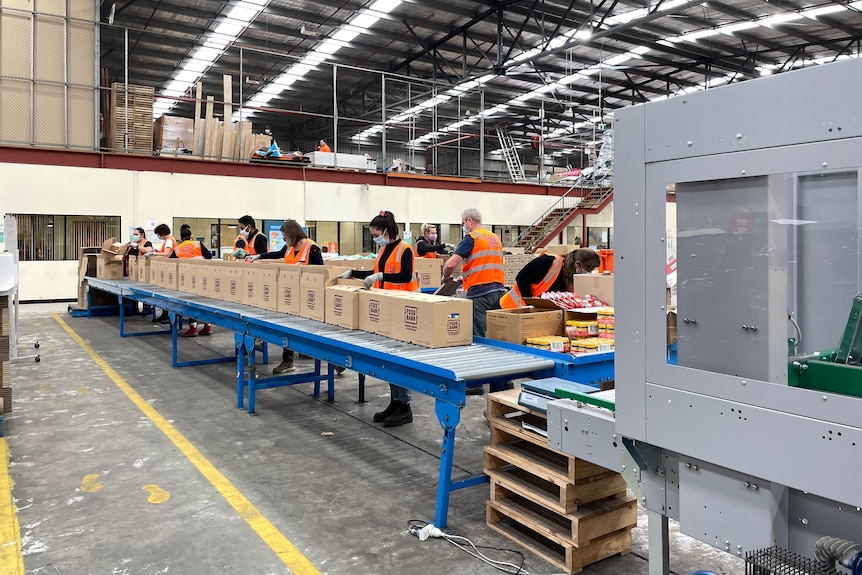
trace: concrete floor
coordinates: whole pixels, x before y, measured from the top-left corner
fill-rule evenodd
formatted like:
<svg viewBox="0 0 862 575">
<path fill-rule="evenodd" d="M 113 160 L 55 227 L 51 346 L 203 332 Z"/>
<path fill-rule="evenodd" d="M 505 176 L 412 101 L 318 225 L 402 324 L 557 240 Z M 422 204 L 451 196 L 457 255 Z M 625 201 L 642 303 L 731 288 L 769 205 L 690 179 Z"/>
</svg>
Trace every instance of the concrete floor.
<svg viewBox="0 0 862 575">
<path fill-rule="evenodd" d="M 498 572 L 439 538 L 421 542 L 407 531 L 408 519 L 433 519 L 441 435 L 430 398 L 414 396 L 414 423 L 390 430 L 371 423 L 371 415 L 388 404 L 388 385 L 375 379 L 367 382 L 367 404 L 356 404 L 357 376 L 347 371 L 336 383 L 336 403 L 312 398 L 310 384 L 259 392 L 256 417 L 235 408 L 234 364 L 171 369 L 168 336 L 120 339 L 117 318 L 73 318 L 65 313 L 65 304 L 22 306 L 21 341 L 40 340 L 41 363 L 19 362 L 13 365 L 14 411 L 4 420 L 26 572 L 36 574 L 273 574 L 321 572 L 328 574 L 481 574 Z M 452 493 L 448 528 L 478 545 L 524 550 L 485 526 L 486 484 Z M 482 450 L 490 435 L 483 416 L 484 397 L 470 396 L 457 430 L 455 478 L 482 472 Z M 744 572 L 740 560 L 677 533 L 674 525 L 671 540 L 672 570 L 683 575 L 701 568 L 734 575 Z M 648 574 L 645 514 L 641 514 L 630 555 L 608 559 L 583 570 L 587 574 Z M 181 341 L 182 360 L 232 354 L 233 335 L 219 328 L 212 337 Z M 52 316 L 55 312 L 117 373 L 115 382 Z M 559 569 L 526 552 L 523 568 L 531 574 L 559 573 Z M 121 389 L 125 384 L 165 419 L 160 427 Z M 161 429 L 170 427 L 191 445 L 183 451 Z M 150 329 L 147 319 L 131 319 L 127 329 Z M 519 563 L 517 555 L 492 552 L 494 558 Z M 303 568 L 303 555 L 314 568 Z"/>
</svg>

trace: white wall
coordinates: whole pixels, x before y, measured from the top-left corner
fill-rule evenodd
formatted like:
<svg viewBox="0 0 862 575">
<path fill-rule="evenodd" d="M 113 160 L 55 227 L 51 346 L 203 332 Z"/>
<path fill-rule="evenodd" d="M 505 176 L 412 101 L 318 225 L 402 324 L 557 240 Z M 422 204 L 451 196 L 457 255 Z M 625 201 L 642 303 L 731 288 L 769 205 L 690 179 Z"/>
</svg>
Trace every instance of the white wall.
<svg viewBox="0 0 862 575">
<path fill-rule="evenodd" d="M 557 197 L 370 185 L 366 191 L 361 185 L 199 175 L 17 164 L 0 164 L 0 213 L 71 215 L 120 215 L 122 231 L 134 226 L 146 226 L 150 217 L 170 225 L 174 217 L 191 217 L 233 219 L 248 213 L 257 219 L 295 218 L 299 221 L 368 221 L 381 210 L 393 211 L 399 222 L 416 223 L 431 221 L 459 224 L 462 211 L 470 206 L 479 209 L 487 225 L 529 225 L 556 201 Z M 26 300 L 76 298 L 77 261 L 20 262 L 21 299 Z"/>
</svg>

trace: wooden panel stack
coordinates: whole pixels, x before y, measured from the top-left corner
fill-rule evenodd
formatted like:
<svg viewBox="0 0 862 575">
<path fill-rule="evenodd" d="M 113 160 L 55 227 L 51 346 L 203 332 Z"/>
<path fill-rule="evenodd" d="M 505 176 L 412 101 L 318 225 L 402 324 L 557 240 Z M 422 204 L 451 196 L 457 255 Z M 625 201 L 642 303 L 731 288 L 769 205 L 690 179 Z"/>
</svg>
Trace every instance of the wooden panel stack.
<svg viewBox="0 0 862 575">
<path fill-rule="evenodd" d="M 107 136 L 109 147 L 117 151 L 125 151 L 124 135 L 126 131 L 126 115 L 128 112 L 128 152 L 134 152 L 153 153 L 153 119 L 154 87 L 128 84 L 128 102 L 125 84 L 114 82 L 111 87 L 110 127 Z"/>
<path fill-rule="evenodd" d="M 518 405 L 518 389 L 489 394 L 487 413 L 491 430 L 490 445 L 485 448 L 484 461 L 485 473 L 489 475 L 491 485 L 486 518 L 489 527 L 518 543 L 567 573 L 579 573 L 585 566 L 615 555 L 625 555 L 631 551 L 631 529 L 637 525 L 637 500 L 627 492 L 625 481 L 620 474 L 550 448 L 546 437 L 524 426 L 547 430 L 546 415 Z"/>
<path fill-rule="evenodd" d="M 10 339 L 11 327 L 10 323 L 11 319 L 10 307 L 12 303 L 10 296 L 0 296 L 0 413 L 6 413 L 11 412 L 12 407 L 11 370 L 11 343 Z"/>
</svg>

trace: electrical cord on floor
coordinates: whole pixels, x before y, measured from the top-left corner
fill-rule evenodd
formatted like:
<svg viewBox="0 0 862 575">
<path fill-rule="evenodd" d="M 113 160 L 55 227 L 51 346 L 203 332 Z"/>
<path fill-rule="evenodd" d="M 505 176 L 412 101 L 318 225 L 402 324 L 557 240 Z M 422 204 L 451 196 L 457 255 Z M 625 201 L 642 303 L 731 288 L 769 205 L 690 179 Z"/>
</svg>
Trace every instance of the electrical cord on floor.
<svg viewBox="0 0 862 575">
<path fill-rule="evenodd" d="M 423 541 L 431 537 L 441 538 L 473 557 L 489 565 L 502 572 L 512 575 L 530 575 L 523 567 L 525 558 L 523 553 L 517 550 L 485 546 L 477 546 L 468 538 L 445 532 L 428 522 L 411 518 L 408 522 L 408 531 Z M 482 553 L 479 549 L 491 550 L 514 554 L 520 557 L 520 565 L 492 559 Z M 462 545 L 459 540 L 468 543 L 469 547 Z"/>
</svg>

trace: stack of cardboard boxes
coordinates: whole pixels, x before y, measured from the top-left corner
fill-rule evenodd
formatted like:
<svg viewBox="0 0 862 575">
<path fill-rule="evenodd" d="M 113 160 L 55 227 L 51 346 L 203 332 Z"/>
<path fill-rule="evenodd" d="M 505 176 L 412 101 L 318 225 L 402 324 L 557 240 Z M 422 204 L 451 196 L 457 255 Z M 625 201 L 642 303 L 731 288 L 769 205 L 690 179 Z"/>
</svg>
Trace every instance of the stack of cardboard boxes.
<svg viewBox="0 0 862 575">
<path fill-rule="evenodd" d="M 115 238 L 109 238 L 99 247 L 83 247 L 79 249 L 78 286 L 78 294 L 77 309 L 87 310 L 87 294 L 88 290 L 86 277 L 93 277 L 101 279 L 119 279 L 123 278 L 124 257 L 129 245 L 118 243 Z M 94 307 L 108 305 L 116 305 L 117 301 L 116 296 L 96 290 L 91 295 L 91 303 Z"/>
<path fill-rule="evenodd" d="M 149 265 L 149 283 L 166 288 L 299 316 L 351 329 L 360 329 L 427 347 L 445 347 L 472 344 L 472 304 L 467 300 L 392 290 L 364 290 L 362 281 L 339 278 L 348 270 L 365 270 L 374 264 L 366 260 L 334 262 L 323 266 L 301 266 L 263 263 L 225 262 L 217 260 L 185 260 L 153 258 Z"/>
<path fill-rule="evenodd" d="M 10 341 L 11 327 L 10 323 L 11 319 L 10 306 L 12 303 L 10 295 L 0 296 L 0 413 L 8 413 L 12 411 L 11 366 L 11 346 L 15 343 Z"/>
</svg>

